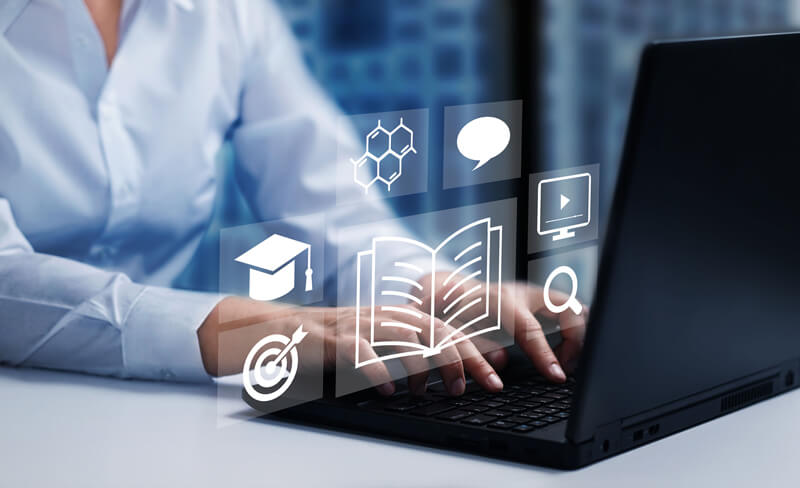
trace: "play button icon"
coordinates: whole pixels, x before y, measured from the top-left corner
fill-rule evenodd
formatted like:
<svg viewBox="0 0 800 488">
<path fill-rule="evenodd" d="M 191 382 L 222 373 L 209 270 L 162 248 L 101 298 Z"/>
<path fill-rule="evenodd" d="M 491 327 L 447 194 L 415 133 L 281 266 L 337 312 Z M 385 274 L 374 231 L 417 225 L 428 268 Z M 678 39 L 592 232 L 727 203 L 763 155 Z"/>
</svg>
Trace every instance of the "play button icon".
<svg viewBox="0 0 800 488">
<path fill-rule="evenodd" d="M 570 199 L 564 195 L 562 193 L 560 196 L 560 208 L 562 211 L 569 202 L 570 202 Z"/>
</svg>

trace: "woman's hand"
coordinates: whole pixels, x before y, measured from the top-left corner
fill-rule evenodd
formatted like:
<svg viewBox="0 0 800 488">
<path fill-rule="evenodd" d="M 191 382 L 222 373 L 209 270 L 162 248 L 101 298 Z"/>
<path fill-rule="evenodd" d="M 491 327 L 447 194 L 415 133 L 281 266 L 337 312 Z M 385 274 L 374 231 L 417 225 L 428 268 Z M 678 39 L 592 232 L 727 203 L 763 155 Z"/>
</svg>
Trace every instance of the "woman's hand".
<svg viewBox="0 0 800 488">
<path fill-rule="evenodd" d="M 310 349 L 325 351 L 315 363 L 313 358 L 304 358 L 302 369 L 308 371 L 316 367 L 319 375 L 324 367 L 334 366 L 339 359 L 354 366 L 356 346 L 362 362 L 374 361 L 357 369 L 384 395 L 392 395 L 395 390 L 394 382 L 385 364 L 378 357 L 367 334 L 362 332 L 360 336 L 356 333 L 356 317 L 368 324 L 373 318 L 369 308 L 335 308 L 295 307 L 266 303 L 235 297 L 229 297 L 220 302 L 198 331 L 201 354 L 207 372 L 215 377 L 241 372 L 245 358 L 250 349 L 264 334 L 264 330 L 289 336 L 302 322 L 304 331 L 308 333 L 303 343 L 310 343 Z M 454 395 L 463 394 L 466 384 L 465 373 L 469 373 L 482 387 L 490 391 L 501 391 L 503 386 L 495 370 L 471 341 L 464 341 L 454 346 L 445 348 L 429 359 L 417 354 L 399 358 L 409 375 L 409 390 L 415 394 L 424 394 L 429 368 L 438 367 L 447 391 Z M 415 328 L 391 326 L 376 327 L 376 341 L 421 344 L 420 331 L 430 331 L 430 316 L 410 306 L 399 306 L 390 311 L 375 309 L 374 323 L 387 324 L 404 324 Z M 434 319 L 434 338 L 442 339 L 450 334 L 457 338 L 460 334 L 440 320 Z M 240 329 L 236 340 L 225 341 L 225 351 L 219 351 L 219 334 Z M 398 352 L 409 351 L 406 346 L 397 346 Z M 224 310 L 225 321 L 219 320 Z M 266 327 L 251 327 L 262 323 Z"/>
<path fill-rule="evenodd" d="M 271 333 L 279 333 L 289 336 L 302 323 L 312 350 L 324 351 L 318 359 L 304 360 L 303 370 L 322 372 L 323 368 L 334 366 L 338 360 L 354 366 L 357 347 L 361 362 L 370 363 L 357 369 L 383 394 L 390 395 L 395 391 L 394 382 L 384 362 L 380 361 L 366 332 L 357 333 L 356 316 L 364 323 L 385 324 L 375 328 L 375 341 L 425 345 L 432 318 L 424 311 L 430 310 L 430 297 L 444 295 L 430 293 L 431 287 L 443 288 L 442 283 L 432 282 L 428 277 L 427 285 L 419 295 L 423 302 L 421 306 L 378 307 L 373 318 L 370 308 L 335 308 L 295 307 L 231 297 L 220 302 L 198 331 L 201 354 L 208 374 L 219 376 L 240 373 L 248 351 L 263 335 L 264 328 L 256 328 L 251 332 L 243 331 L 236 341 L 227 341 L 222 356 L 219 349 L 219 333 L 264 324 Z M 567 374 L 573 371 L 583 345 L 588 310 L 585 306 L 579 316 L 568 310 L 558 314 L 550 313 L 545 306 L 542 287 L 515 283 L 490 288 L 490 303 L 501 303 L 499 317 L 502 327 L 531 359 L 538 371 L 551 381 L 564 382 Z M 487 334 L 458 342 L 427 358 L 417 354 L 399 358 L 409 377 L 408 382 L 410 391 L 415 394 L 424 394 L 429 369 L 438 367 L 447 391 L 454 396 L 464 393 L 467 373 L 487 391 L 501 391 L 504 385 L 495 371 L 507 363 L 507 354 L 500 344 L 489 340 Z M 434 343 L 440 343 L 449 337 L 455 339 L 464 336 L 457 328 L 473 318 L 468 311 L 449 325 L 438 318 L 434 319 Z M 558 320 L 562 343 L 553 351 L 548 343 L 537 316 Z M 551 290 L 551 302 L 558 303 L 568 300 L 567 294 Z M 498 320 L 497 307 L 493 306 L 490 318 Z M 475 283 L 469 282 L 461 286 L 466 290 L 471 289 Z M 397 346 L 397 352 L 409 351 L 406 346 Z M 220 315 L 224 308 L 226 320 L 220 321 Z"/>
<path fill-rule="evenodd" d="M 489 291 L 490 317 L 495 320 L 499 317 L 496 304 L 500 303 L 499 318 L 503 329 L 508 333 L 533 362 L 539 373 L 553 382 L 565 382 L 567 373 L 573 373 L 583 346 L 589 307 L 583 306 L 580 314 L 576 315 L 569 309 L 557 314 L 550 312 L 545 305 L 544 292 L 541 287 L 524 283 L 513 283 L 500 286 L 492 286 Z M 446 308 L 441 298 L 451 291 L 444 283 L 447 275 L 441 274 L 431 282 L 430 276 L 421 281 L 425 284 L 422 292 L 415 293 L 422 301 L 421 310 L 430 310 L 431 296 L 436 296 L 437 303 L 433 310 L 442 310 Z M 488 334 L 471 339 L 481 348 L 491 360 L 492 364 L 504 364 L 507 360 L 506 351 L 498 344 L 492 344 L 486 337 L 493 335 Z M 562 341 L 553 352 L 547 340 L 541 324 L 537 316 L 557 321 Z M 454 297 L 473 289 L 481 282 L 470 280 L 451 293 Z M 466 323 L 482 311 L 479 307 L 474 307 L 472 313 L 468 310 L 458 317 L 458 324 Z M 552 303 L 564 303 L 570 298 L 567 294 L 550 289 L 550 298 Z M 430 292 L 434 289 L 438 290 L 434 295 Z M 474 293 L 483 293 L 482 289 Z"/>
</svg>

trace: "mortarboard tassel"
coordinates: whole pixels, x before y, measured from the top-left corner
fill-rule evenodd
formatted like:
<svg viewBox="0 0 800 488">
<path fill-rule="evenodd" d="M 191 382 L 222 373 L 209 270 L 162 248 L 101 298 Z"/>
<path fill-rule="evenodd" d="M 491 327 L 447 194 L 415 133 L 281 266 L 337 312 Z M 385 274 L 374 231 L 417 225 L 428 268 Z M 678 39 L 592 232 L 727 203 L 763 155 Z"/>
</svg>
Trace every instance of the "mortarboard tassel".
<svg viewBox="0 0 800 488">
<path fill-rule="evenodd" d="M 312 279 L 313 271 L 311 267 L 311 248 L 309 245 L 307 249 L 307 253 L 308 259 L 307 268 L 305 272 L 306 280 L 305 287 L 305 291 L 312 291 Z"/>
</svg>

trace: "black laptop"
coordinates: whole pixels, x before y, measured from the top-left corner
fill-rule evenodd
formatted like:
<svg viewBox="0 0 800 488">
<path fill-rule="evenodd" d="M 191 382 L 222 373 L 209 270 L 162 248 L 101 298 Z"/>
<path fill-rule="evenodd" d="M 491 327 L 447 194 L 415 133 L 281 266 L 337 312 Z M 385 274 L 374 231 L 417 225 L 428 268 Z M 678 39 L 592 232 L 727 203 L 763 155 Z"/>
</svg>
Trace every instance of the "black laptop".
<svg viewBox="0 0 800 488">
<path fill-rule="evenodd" d="M 800 33 L 652 43 L 643 52 L 616 191 L 607 226 L 584 351 L 576 375 L 565 384 L 551 384 L 537 376 L 524 359 L 503 371 L 505 390 L 491 395 L 471 384 L 462 397 L 450 397 L 435 383 L 423 398 L 399 394 L 384 400 L 370 390 L 341 398 L 309 403 L 283 412 L 284 417 L 342 429 L 523 462 L 563 468 L 576 468 L 648 443 L 795 388 L 800 382 L 800 119 Z"/>
</svg>

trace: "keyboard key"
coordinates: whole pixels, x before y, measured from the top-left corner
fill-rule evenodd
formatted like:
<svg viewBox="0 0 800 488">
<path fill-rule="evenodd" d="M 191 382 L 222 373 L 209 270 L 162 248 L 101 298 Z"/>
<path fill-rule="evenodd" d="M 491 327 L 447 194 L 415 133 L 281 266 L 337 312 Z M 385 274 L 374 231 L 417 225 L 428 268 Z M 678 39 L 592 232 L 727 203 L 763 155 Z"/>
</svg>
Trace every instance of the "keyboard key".
<svg viewBox="0 0 800 488">
<path fill-rule="evenodd" d="M 531 419 L 529 418 L 524 417 L 520 416 L 512 416 L 510 417 L 509 417 L 502 419 L 509 422 L 518 423 L 527 423 L 531 421 Z"/>
<path fill-rule="evenodd" d="M 465 400 L 472 402 L 476 402 L 481 401 L 486 399 L 486 395 L 475 393 L 477 394 L 472 394 L 464 395 L 462 398 Z"/>
<path fill-rule="evenodd" d="M 411 412 L 415 415 L 420 416 L 434 416 L 449 410 L 453 409 L 455 407 L 442 403 L 436 403 L 416 409 Z"/>
<path fill-rule="evenodd" d="M 462 399 L 455 399 L 447 402 L 450 405 L 458 407 L 468 406 L 472 402 Z"/>
<path fill-rule="evenodd" d="M 496 420 L 496 418 L 490 416 L 478 414 L 479 415 L 474 415 L 465 419 L 460 422 L 464 424 L 475 425 L 483 425 Z"/>
<path fill-rule="evenodd" d="M 545 416 L 545 415 L 539 413 L 529 412 L 530 411 L 520 414 L 521 417 L 524 417 L 530 420 L 534 419 L 532 420 L 539 419 Z"/>
<path fill-rule="evenodd" d="M 454 410 L 438 415 L 437 418 L 439 419 L 451 421 L 457 421 L 465 418 L 474 414 L 471 412 L 460 410 Z"/>
<path fill-rule="evenodd" d="M 552 423 L 557 422 L 562 420 L 563 419 L 553 416 L 546 416 L 542 418 L 539 420 L 548 423 Z"/>
<path fill-rule="evenodd" d="M 538 428 L 548 425 L 548 422 L 547 422 L 540 420 L 535 420 L 531 422 L 529 422 L 529 425 L 532 425 Z"/>
<path fill-rule="evenodd" d="M 569 412 L 558 412 L 560 413 L 557 413 L 553 416 L 563 419 L 569 418 L 570 414 Z"/>
<path fill-rule="evenodd" d="M 536 427 L 532 425 L 523 423 L 518 425 L 511 430 L 514 432 L 525 433 L 536 429 L 538 427 Z"/>
<path fill-rule="evenodd" d="M 524 408 L 526 407 L 511 405 L 505 405 L 507 406 L 500 407 L 500 410 L 509 412 L 514 413 L 518 413 L 523 412 L 528 409 Z"/>
<path fill-rule="evenodd" d="M 554 393 L 544 393 L 546 394 L 542 395 L 543 397 L 550 398 L 557 400 L 560 400 L 566 398 L 566 396 L 562 394 Z"/>
<path fill-rule="evenodd" d="M 503 420 L 498 420 L 496 421 L 488 424 L 488 427 L 497 429 L 501 429 L 504 430 L 509 429 L 518 424 L 511 422 L 510 422 Z"/>
<path fill-rule="evenodd" d="M 510 412 L 499 410 L 490 410 L 485 412 L 484 411 L 484 415 L 489 415 L 494 417 L 499 418 L 507 417 L 512 415 L 512 413 Z"/>
<path fill-rule="evenodd" d="M 470 411 L 476 413 L 484 412 L 490 409 L 489 408 L 489 407 L 473 404 L 461 408 L 464 410 Z"/>
<path fill-rule="evenodd" d="M 541 402 L 525 401 L 523 402 L 518 402 L 514 404 L 519 406 L 524 407 L 527 409 L 537 408 L 543 405 L 542 404 Z"/>
<path fill-rule="evenodd" d="M 479 403 L 480 406 L 483 406 L 491 408 L 497 408 L 505 405 L 506 404 L 502 402 L 492 401 L 487 400 Z"/>
</svg>

